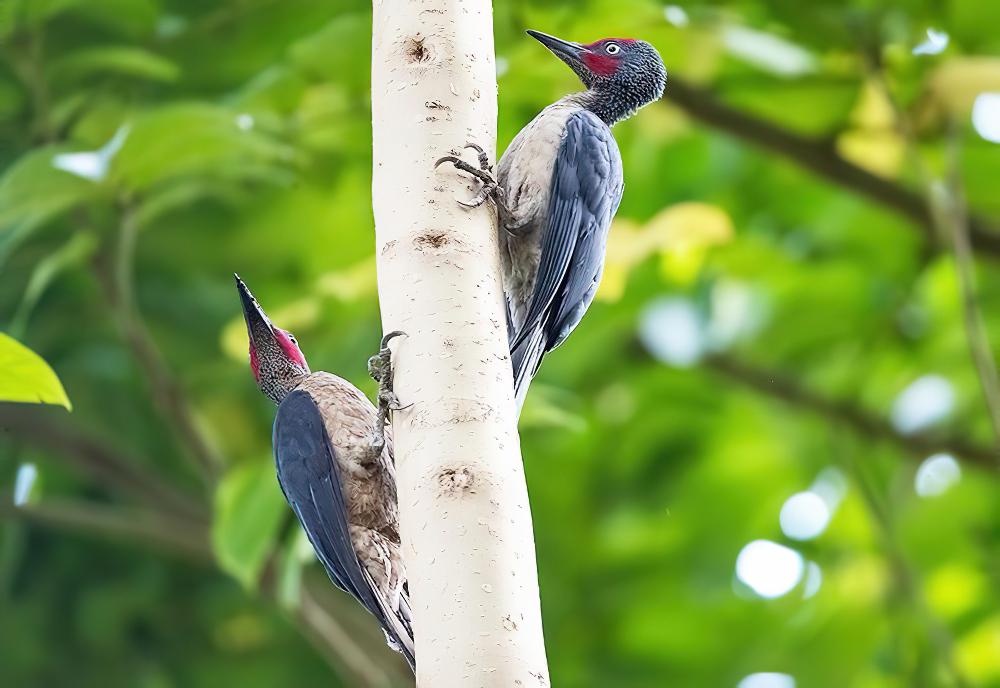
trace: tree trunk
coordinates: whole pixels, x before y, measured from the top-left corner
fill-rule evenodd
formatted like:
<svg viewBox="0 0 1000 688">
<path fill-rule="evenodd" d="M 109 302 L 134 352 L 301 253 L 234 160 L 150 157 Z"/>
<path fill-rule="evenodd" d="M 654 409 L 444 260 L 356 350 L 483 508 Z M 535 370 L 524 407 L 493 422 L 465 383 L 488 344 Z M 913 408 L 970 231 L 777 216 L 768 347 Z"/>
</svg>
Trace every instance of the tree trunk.
<svg viewBox="0 0 1000 688">
<path fill-rule="evenodd" d="M 488 205 L 469 212 L 456 204 L 456 197 L 471 197 L 474 187 L 449 165 L 433 170 L 435 159 L 473 140 L 492 153 L 495 146 L 496 93 L 491 4 L 486 0 L 374 0 L 372 95 L 374 152 L 373 188 L 380 298 L 384 331 L 401 330 L 408 336 L 394 339 L 395 388 L 405 409 L 394 413 L 393 422 L 403 548 L 413 606 L 418 685 L 426 688 L 548 686 L 531 520 L 516 425 L 494 214 Z"/>
</svg>

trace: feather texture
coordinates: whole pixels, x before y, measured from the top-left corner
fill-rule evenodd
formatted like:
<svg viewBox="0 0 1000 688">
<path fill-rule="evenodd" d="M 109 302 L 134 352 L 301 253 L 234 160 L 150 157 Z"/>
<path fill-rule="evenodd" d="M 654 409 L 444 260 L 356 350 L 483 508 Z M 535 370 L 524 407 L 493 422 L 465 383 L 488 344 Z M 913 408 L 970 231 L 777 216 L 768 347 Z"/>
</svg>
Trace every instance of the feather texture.
<svg viewBox="0 0 1000 688">
<path fill-rule="evenodd" d="M 307 535 L 320 561 L 335 585 L 357 599 L 380 623 L 390 644 L 404 655 L 411 667 L 415 666 L 408 600 L 404 591 L 405 575 L 398 557 L 399 542 L 394 527 L 387 533 L 353 518 L 342 478 L 343 459 L 333 445 L 328 429 L 328 421 L 312 396 L 301 387 L 288 395 L 279 407 L 274 426 L 273 439 L 278 479 L 287 500 Z"/>
<path fill-rule="evenodd" d="M 514 367 L 515 395 L 520 402 L 545 353 L 560 345 L 579 323 L 594 297 L 603 269 L 608 230 L 623 194 L 623 176 L 620 154 L 609 127 L 590 111 L 578 106 L 565 120 L 565 127 L 551 171 L 545 212 L 528 221 L 529 231 L 508 237 L 506 243 L 517 251 L 519 242 L 538 242 L 537 270 L 528 290 L 508 289 L 508 306 L 514 327 L 510 335 L 510 348 Z M 525 155 L 528 145 L 523 144 L 519 156 Z M 505 169 L 517 166 L 516 160 Z M 503 176 L 501 182 L 509 193 Z M 506 167 L 501 163 L 501 175 Z"/>
</svg>

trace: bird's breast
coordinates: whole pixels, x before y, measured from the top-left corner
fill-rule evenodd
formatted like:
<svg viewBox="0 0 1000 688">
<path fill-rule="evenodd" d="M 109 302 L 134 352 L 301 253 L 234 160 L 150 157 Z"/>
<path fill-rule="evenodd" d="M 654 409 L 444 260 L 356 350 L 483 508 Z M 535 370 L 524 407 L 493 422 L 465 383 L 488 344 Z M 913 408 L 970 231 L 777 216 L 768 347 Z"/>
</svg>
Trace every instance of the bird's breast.
<svg viewBox="0 0 1000 688">
<path fill-rule="evenodd" d="M 582 108 L 570 99 L 565 99 L 546 108 L 518 133 L 504 153 L 498 166 L 498 180 L 504 191 L 504 207 L 500 212 L 500 241 L 504 286 L 510 306 L 513 324 L 516 330 L 522 321 L 533 290 L 540 257 L 541 237 L 549 205 L 554 166 L 565 132 L 567 120 Z"/>
<path fill-rule="evenodd" d="M 345 380 L 325 372 L 315 372 L 298 387 L 310 394 L 321 414 L 335 454 L 337 469 L 351 524 L 379 530 L 398 528 L 398 512 L 394 468 L 390 456 L 391 442 L 379 457 L 373 457 L 370 448 L 377 416 L 376 408 L 358 389 Z"/>
</svg>

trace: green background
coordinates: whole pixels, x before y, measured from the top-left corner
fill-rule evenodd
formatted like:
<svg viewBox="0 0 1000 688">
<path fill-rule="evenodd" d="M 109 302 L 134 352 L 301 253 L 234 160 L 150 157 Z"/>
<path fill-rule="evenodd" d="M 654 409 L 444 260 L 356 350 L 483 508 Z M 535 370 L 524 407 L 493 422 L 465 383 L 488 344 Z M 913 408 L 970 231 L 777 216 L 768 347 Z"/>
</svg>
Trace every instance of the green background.
<svg viewBox="0 0 1000 688">
<path fill-rule="evenodd" d="M 627 180 L 601 294 L 574 336 L 546 360 L 521 419 L 521 434 L 536 532 L 545 631 L 553 686 L 736 686 L 748 676 L 743 688 L 1000 686 L 1000 510 L 996 418 L 984 399 L 998 387 L 990 362 L 1000 346 L 1000 146 L 977 135 L 970 116 L 979 93 L 1000 90 L 1000 4 L 989 0 L 800 2 L 757 0 L 667 6 L 645 0 L 496 2 L 500 149 L 540 108 L 578 86 L 569 70 L 522 33 L 528 27 L 576 40 L 639 35 L 660 49 L 671 75 L 667 97 L 616 128 Z M 329 586 L 297 532 L 273 478 L 269 441 L 274 408 L 253 385 L 232 271 L 242 275 L 278 324 L 295 332 L 313 368 L 335 371 L 372 393 L 364 367 L 380 336 L 374 280 L 369 97 L 370 6 L 359 0 L 4 0 L 0 10 L 0 329 L 44 358 L 61 380 L 74 409 L 0 404 L 0 684 L 14 688 L 407 685 L 409 673 L 354 604 Z M 36 359 L 21 388 L 58 402 L 59 390 Z M 917 50 L 930 28 L 948 33 L 947 47 Z M 29 506 L 11 504 L 19 473 Z M 971 231 L 972 257 L 952 249 Z M 14 367 L 0 372 L 10 400 Z"/>
</svg>

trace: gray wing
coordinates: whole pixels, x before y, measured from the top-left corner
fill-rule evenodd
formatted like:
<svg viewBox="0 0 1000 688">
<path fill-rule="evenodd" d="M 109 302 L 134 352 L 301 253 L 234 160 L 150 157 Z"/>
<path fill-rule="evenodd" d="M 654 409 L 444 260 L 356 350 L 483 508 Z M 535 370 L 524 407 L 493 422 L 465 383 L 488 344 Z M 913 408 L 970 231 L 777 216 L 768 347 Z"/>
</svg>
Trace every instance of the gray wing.
<svg viewBox="0 0 1000 688">
<path fill-rule="evenodd" d="M 279 406 L 273 429 L 273 441 L 278 481 L 287 500 L 302 526 L 318 557 L 334 584 L 357 599 L 378 620 L 391 642 L 406 658 L 412 669 L 414 665 L 412 632 L 408 619 L 401 619 L 396 610 L 390 609 L 385 597 L 377 588 L 359 561 L 352 543 L 347 517 L 348 513 L 339 478 L 335 453 L 328 436 L 319 409 L 307 392 L 299 390 L 289 394 Z"/>
<path fill-rule="evenodd" d="M 567 119 L 566 129 L 553 170 L 547 223 L 542 233 L 540 262 L 531 299 L 523 325 L 511 340 L 512 359 L 515 363 L 515 384 L 525 384 L 536 371 L 542 356 L 560 344 L 578 324 L 592 301 L 603 269 L 608 230 L 623 193 L 623 175 L 619 151 L 609 128 L 590 111 L 582 110 Z"/>
</svg>

